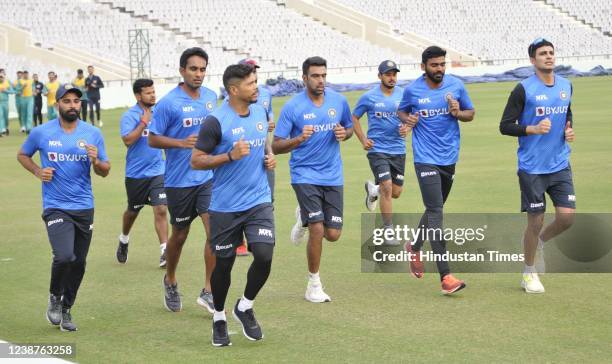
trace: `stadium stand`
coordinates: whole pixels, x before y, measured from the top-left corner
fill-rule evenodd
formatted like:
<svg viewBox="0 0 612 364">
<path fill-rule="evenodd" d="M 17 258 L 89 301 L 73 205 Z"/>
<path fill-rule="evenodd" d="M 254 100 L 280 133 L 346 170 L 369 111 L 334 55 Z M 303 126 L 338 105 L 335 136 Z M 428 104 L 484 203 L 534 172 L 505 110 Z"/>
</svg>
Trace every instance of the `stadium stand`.
<svg viewBox="0 0 612 364">
<path fill-rule="evenodd" d="M 612 53 L 612 39 L 599 31 L 583 24 L 541 1 L 525 0 L 512 0 L 512 6 L 499 6 L 499 2 L 484 0 L 403 1 L 389 0 L 363 1 L 359 0 L 336 0 L 341 3 L 382 19 L 393 24 L 393 28 L 399 33 L 410 31 L 426 36 L 433 40 L 438 40 L 486 60 L 524 57 L 526 44 L 541 36 L 550 38 L 556 45 L 558 55 L 569 56 L 607 54 Z M 589 12 L 605 14 L 610 12 L 610 1 L 591 1 L 583 0 L 585 5 L 580 8 L 590 7 Z M 582 3 L 582 1 L 567 0 L 559 2 L 576 3 Z"/>
<path fill-rule="evenodd" d="M 551 5 L 570 15 L 575 17 L 579 20 L 598 28 L 608 35 L 611 35 L 612 31 L 612 2 L 609 0 L 546 0 L 546 3 Z"/>
<path fill-rule="evenodd" d="M 328 57 L 330 68 L 372 66 L 386 58 L 393 59 L 401 64 L 419 62 L 415 58 L 353 37 L 285 6 L 281 0 L 175 0 L 61 0 L 52 3 L 42 0 L 17 0 L 4 3 L 0 16 L 0 23 L 13 25 L 30 32 L 36 47 L 58 51 L 65 47 L 80 50 L 79 64 L 85 62 L 88 54 L 118 65 L 114 73 L 128 79 L 129 61 L 128 30 L 137 28 L 149 30 L 152 73 L 154 77 L 167 78 L 177 76 L 177 59 L 183 49 L 197 45 L 204 47 L 210 56 L 209 74 L 220 74 L 226 65 L 246 57 L 256 58 L 264 71 L 282 72 L 297 71 L 304 58 L 317 54 Z M 612 54 L 612 13 L 609 0 L 515 0 L 512 6 L 499 6 L 500 2 L 488 0 L 441 0 L 436 2 L 384 0 L 317 0 L 348 6 L 392 25 L 396 34 L 417 34 L 483 60 L 524 58 L 526 45 L 541 35 L 555 42 L 559 56 L 575 56 Z M 55 69 L 62 75 L 64 71 L 57 67 L 43 65 L 44 59 L 39 57 L 37 66 L 40 70 Z M 26 66 L 24 58 L 18 59 L 9 62 Z M 0 60 L 8 65 L 9 54 L 4 54 Z"/>
<path fill-rule="evenodd" d="M 325 55 L 330 61 L 330 67 L 346 67 L 372 65 L 379 63 L 381 59 L 393 59 L 400 63 L 413 63 L 414 59 L 349 36 L 326 26 L 319 22 L 279 5 L 275 1 L 265 0 L 233 0 L 230 4 L 226 1 L 207 1 L 183 0 L 170 2 L 165 0 L 115 0 L 110 2 L 115 7 L 122 7 L 138 16 L 144 16 L 167 24 L 180 32 L 201 38 L 215 46 L 237 51 L 274 64 L 273 69 L 284 68 L 298 68 L 305 58 L 316 54 Z M 262 68 L 266 70 L 266 65 L 262 63 Z"/>
</svg>

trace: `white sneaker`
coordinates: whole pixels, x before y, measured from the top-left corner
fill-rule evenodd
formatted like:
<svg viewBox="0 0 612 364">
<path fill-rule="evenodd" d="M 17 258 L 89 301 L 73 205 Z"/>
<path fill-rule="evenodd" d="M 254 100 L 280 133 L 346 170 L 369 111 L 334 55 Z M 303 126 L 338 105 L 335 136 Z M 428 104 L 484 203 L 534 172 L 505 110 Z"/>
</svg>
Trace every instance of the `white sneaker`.
<svg viewBox="0 0 612 364">
<path fill-rule="evenodd" d="M 23 133 L 27 130 L 23 127 L 21 127 L 20 132 Z"/>
<path fill-rule="evenodd" d="M 524 288 L 526 293 L 544 293 L 545 289 L 540 281 L 537 273 L 523 273 L 523 278 L 521 283 L 521 287 Z"/>
<path fill-rule="evenodd" d="M 104 124 L 103 125 L 103 121 L 99 120 L 99 127 L 102 128 Z"/>
<path fill-rule="evenodd" d="M 535 267 L 537 272 L 541 274 L 545 273 L 546 267 L 544 257 L 544 250 L 542 246 L 542 248 L 538 247 L 536 251 L 535 260 Z"/>
<path fill-rule="evenodd" d="M 306 300 L 314 303 L 318 303 L 331 302 L 331 298 L 323 290 L 321 282 L 314 283 L 309 280 L 305 294 L 305 298 Z"/>
<path fill-rule="evenodd" d="M 298 245 L 303 242 L 308 229 L 307 227 L 303 227 L 303 223 L 301 218 L 300 207 L 298 206 L 295 211 L 296 221 L 295 225 L 292 227 L 291 234 L 291 240 L 294 245 Z"/>
<path fill-rule="evenodd" d="M 370 181 L 367 181 L 365 184 L 366 196 L 365 200 L 366 208 L 370 211 L 372 212 L 376 210 L 377 205 L 378 195 L 376 192 L 376 185 Z"/>
</svg>

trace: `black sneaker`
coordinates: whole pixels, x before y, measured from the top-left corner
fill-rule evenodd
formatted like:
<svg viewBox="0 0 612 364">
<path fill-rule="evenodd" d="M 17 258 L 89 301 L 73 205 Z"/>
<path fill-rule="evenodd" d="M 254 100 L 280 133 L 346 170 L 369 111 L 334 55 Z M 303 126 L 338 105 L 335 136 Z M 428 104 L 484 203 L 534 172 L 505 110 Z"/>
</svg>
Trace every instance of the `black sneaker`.
<svg viewBox="0 0 612 364">
<path fill-rule="evenodd" d="M 202 289 L 201 293 L 197 299 L 197 304 L 206 309 L 210 314 L 214 314 L 214 308 L 213 297 L 211 292 L 206 291 L 206 289 Z"/>
<path fill-rule="evenodd" d="M 182 308 L 182 304 L 179 292 L 178 291 L 178 284 L 176 283 L 172 285 L 166 283 L 166 275 L 164 275 L 162 283 L 164 290 L 164 305 L 168 311 L 175 312 L 179 312 Z"/>
<path fill-rule="evenodd" d="M 119 243 L 116 253 L 116 256 L 119 263 L 124 264 L 127 262 L 128 258 L 128 244 L 124 244 L 120 242 Z"/>
<path fill-rule="evenodd" d="M 161 268 L 165 268 L 167 263 L 166 258 L 166 250 L 165 248 L 160 256 L 159 263 L 159 267 Z"/>
<path fill-rule="evenodd" d="M 238 310 L 238 303 L 240 302 L 240 298 L 236 304 L 233 310 L 233 315 L 236 320 L 242 325 L 243 331 L 244 336 L 248 339 L 254 341 L 259 340 L 263 338 L 263 334 L 260 326 L 255 318 L 253 309 L 249 309 L 243 312 Z"/>
<path fill-rule="evenodd" d="M 61 296 L 56 296 L 51 293 L 49 297 L 48 308 L 46 314 L 47 321 L 55 326 L 60 325 L 62 317 L 62 309 Z"/>
<path fill-rule="evenodd" d="M 62 316 L 60 324 L 60 330 L 63 331 L 77 331 L 77 327 L 72 321 L 71 312 L 70 314 L 70 309 L 62 309 Z"/>
<path fill-rule="evenodd" d="M 227 346 L 232 346 L 227 329 L 227 322 L 224 320 L 213 321 L 212 336 L 212 345 L 216 347 Z"/>
</svg>

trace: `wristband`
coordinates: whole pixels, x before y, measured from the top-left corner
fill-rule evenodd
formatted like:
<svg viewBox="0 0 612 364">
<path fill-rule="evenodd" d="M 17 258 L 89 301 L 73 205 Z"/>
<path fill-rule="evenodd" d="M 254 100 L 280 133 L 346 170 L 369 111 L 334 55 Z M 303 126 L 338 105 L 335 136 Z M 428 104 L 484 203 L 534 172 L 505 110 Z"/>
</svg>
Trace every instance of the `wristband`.
<svg viewBox="0 0 612 364">
<path fill-rule="evenodd" d="M 234 160 L 231 155 L 231 151 L 230 151 L 226 153 L 228 154 L 227 155 L 229 159 L 229 162 L 233 162 Z"/>
</svg>

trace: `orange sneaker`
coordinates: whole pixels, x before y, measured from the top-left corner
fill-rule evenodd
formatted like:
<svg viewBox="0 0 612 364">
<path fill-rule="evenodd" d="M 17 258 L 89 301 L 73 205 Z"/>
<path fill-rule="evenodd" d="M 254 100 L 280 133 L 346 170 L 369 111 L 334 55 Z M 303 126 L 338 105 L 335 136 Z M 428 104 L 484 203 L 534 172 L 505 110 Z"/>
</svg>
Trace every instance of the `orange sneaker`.
<svg viewBox="0 0 612 364">
<path fill-rule="evenodd" d="M 420 252 L 413 252 L 411 242 L 407 241 L 404 247 L 407 252 L 414 255 L 410 258 L 409 264 L 410 274 L 414 277 L 418 279 L 422 278 L 424 274 L 424 265 L 421 259 Z"/>
<path fill-rule="evenodd" d="M 452 275 L 451 274 L 447 274 L 442 280 L 441 286 L 442 288 L 442 293 L 445 294 L 451 294 L 460 290 L 466 287 L 466 286 L 465 282 L 456 278 Z"/>
<path fill-rule="evenodd" d="M 246 241 L 243 241 L 243 244 L 236 248 L 236 255 L 239 256 L 245 256 L 249 255 L 249 253 L 247 249 Z"/>
</svg>

